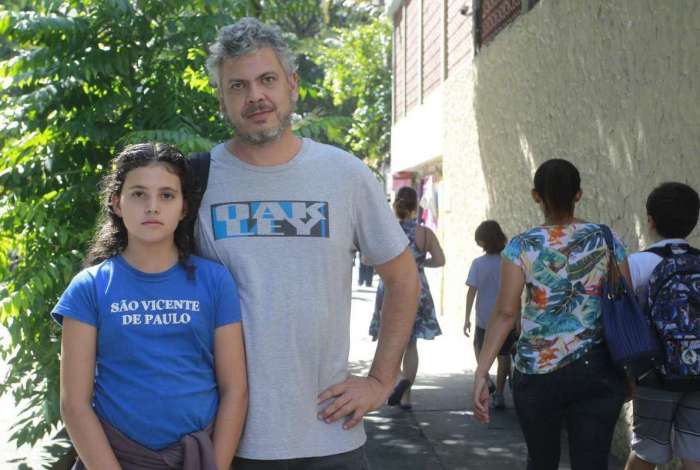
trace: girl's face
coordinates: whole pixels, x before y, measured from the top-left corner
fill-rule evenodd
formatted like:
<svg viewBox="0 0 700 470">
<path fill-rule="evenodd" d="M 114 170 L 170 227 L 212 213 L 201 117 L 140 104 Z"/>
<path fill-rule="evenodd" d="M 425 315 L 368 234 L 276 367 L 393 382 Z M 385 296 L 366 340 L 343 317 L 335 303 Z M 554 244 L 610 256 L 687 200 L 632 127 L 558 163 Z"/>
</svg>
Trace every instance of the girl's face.
<svg viewBox="0 0 700 470">
<path fill-rule="evenodd" d="M 185 216 L 186 210 L 181 189 L 180 177 L 163 164 L 153 164 L 148 166 L 135 168 L 127 173 L 120 195 L 114 195 L 112 199 L 112 206 L 115 213 L 122 218 L 128 233 L 128 246 L 135 244 L 150 246 L 162 244 L 174 244 L 174 233 L 179 223 Z"/>
</svg>

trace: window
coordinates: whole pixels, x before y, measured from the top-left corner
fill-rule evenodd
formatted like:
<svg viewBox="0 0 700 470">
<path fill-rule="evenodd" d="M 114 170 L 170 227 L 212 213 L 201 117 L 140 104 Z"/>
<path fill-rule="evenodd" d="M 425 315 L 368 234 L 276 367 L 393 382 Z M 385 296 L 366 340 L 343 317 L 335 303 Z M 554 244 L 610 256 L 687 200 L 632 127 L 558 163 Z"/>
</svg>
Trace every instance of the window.
<svg viewBox="0 0 700 470">
<path fill-rule="evenodd" d="M 475 42 L 477 48 L 483 47 L 490 41 L 519 15 L 530 10 L 539 0 L 474 0 L 475 10 Z"/>
</svg>

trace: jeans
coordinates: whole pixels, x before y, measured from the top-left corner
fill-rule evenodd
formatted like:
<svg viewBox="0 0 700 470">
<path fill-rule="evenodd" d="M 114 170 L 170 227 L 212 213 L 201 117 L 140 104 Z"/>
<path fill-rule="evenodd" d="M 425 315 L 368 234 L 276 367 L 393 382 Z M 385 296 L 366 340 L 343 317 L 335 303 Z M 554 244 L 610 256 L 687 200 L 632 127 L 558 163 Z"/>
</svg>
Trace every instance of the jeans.
<svg viewBox="0 0 700 470">
<path fill-rule="evenodd" d="M 617 420 L 626 395 L 627 388 L 623 377 L 612 365 L 606 348 L 597 346 L 575 361 L 550 373 L 542 374 L 524 374 L 516 370 L 513 377 L 513 393 L 516 410 L 525 438 L 528 449 L 528 470 L 557 470 L 560 456 L 560 441 L 562 425 L 567 427 L 572 470 L 607 470 L 612 437 Z"/>
</svg>

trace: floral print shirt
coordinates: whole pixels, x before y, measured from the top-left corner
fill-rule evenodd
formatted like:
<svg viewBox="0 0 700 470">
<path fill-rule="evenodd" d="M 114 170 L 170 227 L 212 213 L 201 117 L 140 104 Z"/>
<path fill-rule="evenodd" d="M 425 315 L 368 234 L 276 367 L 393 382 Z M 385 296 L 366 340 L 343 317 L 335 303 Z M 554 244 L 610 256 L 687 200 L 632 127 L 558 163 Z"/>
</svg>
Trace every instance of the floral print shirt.
<svg viewBox="0 0 700 470">
<path fill-rule="evenodd" d="M 504 258 L 520 267 L 524 271 L 526 282 L 526 303 L 522 312 L 522 330 L 517 346 L 515 365 L 520 372 L 528 374 L 539 374 L 551 372 L 581 357 L 590 347 L 603 341 L 602 322 L 600 316 L 600 303 L 601 287 L 606 277 L 610 257 L 602 230 L 596 223 L 575 223 L 567 225 L 536 227 L 512 238 L 502 253 Z M 621 263 L 625 258 L 625 248 L 617 235 L 613 234 L 616 260 Z"/>
</svg>

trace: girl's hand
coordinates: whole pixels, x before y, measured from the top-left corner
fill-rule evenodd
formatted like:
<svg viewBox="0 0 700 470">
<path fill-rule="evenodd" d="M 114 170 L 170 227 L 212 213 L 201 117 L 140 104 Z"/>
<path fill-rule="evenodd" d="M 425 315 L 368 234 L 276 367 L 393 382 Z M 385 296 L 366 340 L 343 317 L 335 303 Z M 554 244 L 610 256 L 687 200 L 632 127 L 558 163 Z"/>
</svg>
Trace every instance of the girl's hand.
<svg viewBox="0 0 700 470">
<path fill-rule="evenodd" d="M 477 371 L 475 374 L 475 379 L 473 393 L 473 401 L 474 417 L 483 424 L 489 423 L 489 406 L 490 397 L 488 389 L 488 376 Z"/>
<path fill-rule="evenodd" d="M 471 322 L 468 320 L 466 320 L 464 324 L 463 330 L 464 334 L 466 337 L 470 337 L 471 327 Z"/>
</svg>

